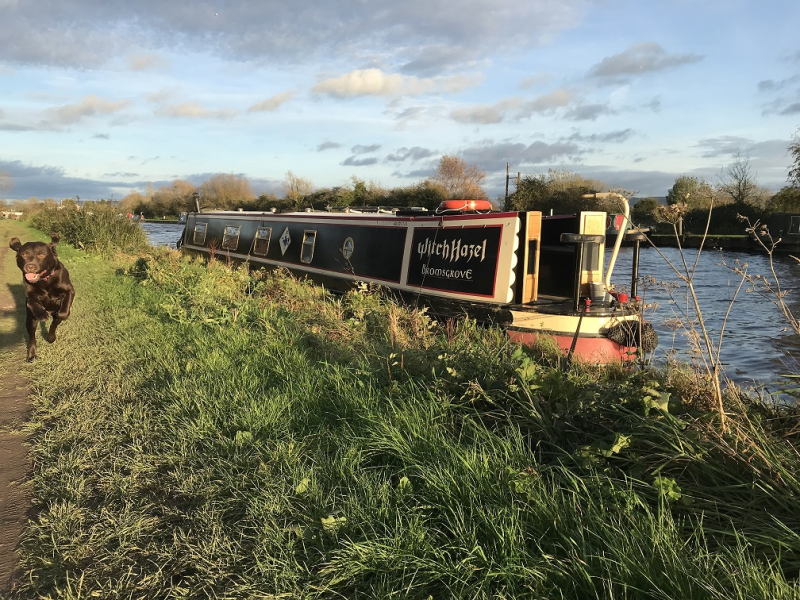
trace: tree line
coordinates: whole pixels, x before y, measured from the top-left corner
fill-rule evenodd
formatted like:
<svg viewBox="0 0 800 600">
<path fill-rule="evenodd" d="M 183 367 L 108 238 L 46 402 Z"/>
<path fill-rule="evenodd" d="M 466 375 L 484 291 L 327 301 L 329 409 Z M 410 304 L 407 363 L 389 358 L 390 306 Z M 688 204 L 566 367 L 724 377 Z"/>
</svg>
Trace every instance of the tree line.
<svg viewBox="0 0 800 600">
<path fill-rule="evenodd" d="M 283 195 L 254 193 L 247 178 L 241 175 L 219 173 L 197 186 L 186 180 L 177 180 L 158 188 L 151 185 L 141 191 L 134 190 L 117 203 L 121 213 L 142 215 L 146 218 L 172 218 L 183 212 L 193 211 L 198 203 L 205 209 L 275 210 L 281 212 L 310 208 L 321 210 L 332 208 L 390 206 L 435 208 L 446 199 L 488 199 L 483 184 L 487 176 L 484 170 L 454 155 L 443 155 L 432 176 L 409 186 L 388 189 L 375 182 L 352 176 L 348 182 L 338 186 L 317 188 L 312 181 L 288 170 L 283 181 Z M 742 232 L 738 215 L 748 216 L 752 222 L 776 212 L 800 212 L 800 128 L 787 149 L 793 161 L 788 171 L 787 185 L 774 194 L 757 183 L 757 175 L 748 158 L 738 153 L 731 164 L 722 170 L 713 183 L 696 176 L 680 175 L 666 194 L 667 205 L 679 205 L 684 218 L 684 231 L 700 233 L 705 229 L 709 207 L 714 206 L 710 231 L 717 234 Z M 495 199 L 495 207 L 510 210 L 538 210 L 545 214 L 568 214 L 589 210 L 620 212 L 619 203 L 595 193 L 612 190 L 630 198 L 635 194 L 628 190 L 610 187 L 603 181 L 587 178 L 566 169 L 550 169 L 545 172 L 521 175 L 515 181 L 515 189 L 508 197 Z M 632 220 L 638 225 L 657 226 L 660 202 L 652 197 L 637 200 L 632 210 Z M 29 212 L 42 205 L 55 204 L 54 199 L 15 201 L 10 208 Z M 0 173 L 0 192 L 9 190 L 14 183 L 8 174 Z M 0 207 L 8 205 L 1 199 Z"/>
<path fill-rule="evenodd" d="M 307 209 L 324 210 L 329 208 L 399 206 L 435 208 L 444 200 L 452 198 L 483 199 L 488 197 L 482 186 L 486 172 L 456 156 L 446 155 L 441 158 L 433 175 L 429 178 L 409 186 L 387 189 L 373 181 L 365 181 L 353 175 L 347 183 L 339 186 L 316 188 L 311 180 L 288 171 L 283 180 L 283 195 L 254 193 L 246 177 L 232 174 L 216 174 L 197 187 L 185 180 L 178 180 L 157 189 L 149 188 L 141 192 L 132 192 L 121 200 L 120 207 L 123 212 L 143 215 L 147 218 L 157 218 L 195 209 L 197 203 L 205 209 L 250 210 L 274 210 L 281 212 Z"/>
<path fill-rule="evenodd" d="M 709 182 L 702 178 L 686 175 L 678 176 L 666 196 L 666 206 L 675 205 L 683 216 L 683 231 L 691 233 L 703 233 L 708 221 L 708 208 L 713 207 L 709 232 L 715 234 L 730 234 L 743 233 L 739 215 L 748 217 L 750 221 L 763 220 L 772 213 L 787 212 L 800 213 L 800 128 L 794 135 L 788 150 L 793 162 L 788 171 L 787 184 L 775 194 L 758 184 L 757 175 L 748 158 L 737 152 L 732 163 L 721 170 L 715 181 Z M 584 210 L 593 210 L 615 213 L 620 212 L 619 202 L 594 194 L 603 191 L 614 191 L 630 198 L 634 193 L 628 190 L 610 188 L 602 181 L 585 178 L 576 173 L 565 170 L 551 169 L 546 172 L 527 175 L 518 179 L 515 192 L 507 198 L 506 207 L 511 210 L 538 210 L 546 214 L 569 214 Z M 655 197 L 637 199 L 632 209 L 631 218 L 635 224 L 652 227 L 658 226 L 661 203 Z"/>
</svg>

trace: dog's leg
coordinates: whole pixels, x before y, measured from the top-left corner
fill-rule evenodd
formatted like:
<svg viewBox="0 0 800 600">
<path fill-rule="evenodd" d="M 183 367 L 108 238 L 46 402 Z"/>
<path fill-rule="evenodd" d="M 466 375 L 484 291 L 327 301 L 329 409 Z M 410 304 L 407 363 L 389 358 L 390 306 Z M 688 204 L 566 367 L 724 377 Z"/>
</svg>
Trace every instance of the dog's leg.
<svg viewBox="0 0 800 600">
<path fill-rule="evenodd" d="M 49 328 L 48 334 L 46 338 L 47 342 L 52 343 L 56 340 L 56 330 L 58 326 L 63 320 L 54 314 L 53 319 Z"/>
<path fill-rule="evenodd" d="M 31 362 L 36 359 L 36 330 L 37 322 L 29 308 L 26 311 L 26 325 L 29 341 L 28 346 L 27 361 Z"/>
<path fill-rule="evenodd" d="M 70 314 L 71 307 L 73 300 L 75 291 L 70 287 L 66 294 L 62 300 L 60 309 L 57 313 L 53 315 L 55 320 L 56 317 L 60 322 L 68 318 Z"/>
</svg>

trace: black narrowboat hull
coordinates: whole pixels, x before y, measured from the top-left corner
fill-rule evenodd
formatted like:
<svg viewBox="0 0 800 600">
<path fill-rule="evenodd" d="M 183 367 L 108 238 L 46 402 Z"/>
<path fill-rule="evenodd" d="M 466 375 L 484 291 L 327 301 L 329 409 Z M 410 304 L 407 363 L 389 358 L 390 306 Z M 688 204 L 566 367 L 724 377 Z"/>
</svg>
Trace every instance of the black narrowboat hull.
<svg viewBox="0 0 800 600">
<path fill-rule="evenodd" d="M 590 213 L 545 219 L 538 213 L 511 212 L 467 213 L 449 211 L 445 214 L 397 210 L 392 212 L 308 212 L 288 213 L 220 211 L 188 213 L 181 245 L 183 251 L 248 263 L 251 268 L 284 268 L 336 290 L 345 290 L 362 281 L 387 287 L 409 302 L 423 302 L 440 315 L 470 316 L 482 322 L 504 326 L 512 338 L 528 344 L 541 336 L 552 336 L 562 348 L 592 362 L 610 362 L 631 357 L 636 351 L 635 334 L 608 337 L 622 326 L 633 332 L 638 319 L 635 303 L 618 301 L 605 294 L 589 305 L 585 299 L 591 298 L 592 283 L 602 281 L 604 243 L 588 245 L 588 249 L 560 241 L 564 234 L 591 234 L 594 227 L 604 235 L 605 213 Z"/>
</svg>

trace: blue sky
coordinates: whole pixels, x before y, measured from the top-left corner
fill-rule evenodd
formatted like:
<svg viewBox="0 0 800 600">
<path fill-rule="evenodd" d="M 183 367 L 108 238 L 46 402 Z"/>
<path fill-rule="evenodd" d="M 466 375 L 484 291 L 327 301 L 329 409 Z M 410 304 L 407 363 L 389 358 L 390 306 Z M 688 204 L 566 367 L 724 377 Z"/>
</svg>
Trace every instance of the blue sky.
<svg viewBox="0 0 800 600">
<path fill-rule="evenodd" d="M 198 185 L 215 173 L 244 174 L 256 192 L 279 193 L 288 170 L 323 188 L 347 184 L 352 176 L 388 187 L 411 185 L 430 175 L 443 154 L 457 155 L 487 171 L 486 190 L 493 199 L 504 192 L 506 162 L 515 175 L 565 169 L 644 195 L 664 196 L 678 175 L 695 175 L 713 183 L 738 154 L 748 159 L 760 185 L 776 191 L 785 184 L 790 158 L 786 149 L 800 125 L 800 1 L 636 0 L 335 0 L 198 0 L 0 0 L 0 171 L 10 175 L 14 184 L 5 198 L 121 198 L 130 191 L 186 179 Z"/>
</svg>

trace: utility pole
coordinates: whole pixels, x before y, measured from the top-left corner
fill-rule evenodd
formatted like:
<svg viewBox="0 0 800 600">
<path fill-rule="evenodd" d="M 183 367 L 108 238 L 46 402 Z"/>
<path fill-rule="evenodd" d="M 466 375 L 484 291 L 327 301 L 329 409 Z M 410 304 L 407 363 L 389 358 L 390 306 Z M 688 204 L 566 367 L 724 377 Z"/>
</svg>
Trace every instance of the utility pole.
<svg viewBox="0 0 800 600">
<path fill-rule="evenodd" d="M 510 166 L 507 161 L 506 170 L 505 193 L 505 199 L 504 210 L 509 210 L 509 199 L 510 201 L 509 194 L 509 170 Z"/>
</svg>

